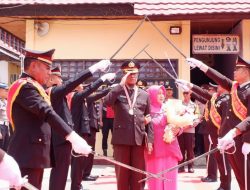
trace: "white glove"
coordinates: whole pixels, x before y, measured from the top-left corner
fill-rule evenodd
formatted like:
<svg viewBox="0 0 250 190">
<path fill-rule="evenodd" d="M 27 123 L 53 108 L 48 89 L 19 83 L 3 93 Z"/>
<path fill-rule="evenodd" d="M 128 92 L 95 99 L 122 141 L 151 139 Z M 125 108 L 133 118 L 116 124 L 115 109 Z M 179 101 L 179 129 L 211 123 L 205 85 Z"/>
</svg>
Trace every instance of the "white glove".
<svg viewBox="0 0 250 190">
<path fill-rule="evenodd" d="M 188 65 L 189 63 L 189 66 L 193 68 L 197 67 L 204 72 L 207 72 L 208 68 L 208 66 L 201 61 L 198 60 L 194 58 L 187 58 L 186 61 Z"/>
<path fill-rule="evenodd" d="M 183 91 L 190 91 L 193 86 L 193 84 L 188 82 L 189 81 L 181 80 L 183 79 L 178 79 L 174 82 L 181 88 L 182 88 Z"/>
<path fill-rule="evenodd" d="M 106 68 L 112 64 L 110 61 L 111 60 L 102 60 L 93 65 L 89 67 L 89 69 L 92 74 L 97 71 L 99 70 L 103 72 L 104 72 Z"/>
<path fill-rule="evenodd" d="M 107 81 L 105 80 L 112 81 L 116 76 L 116 74 L 114 73 L 109 73 L 105 74 L 100 77 L 103 82 Z"/>
<path fill-rule="evenodd" d="M 91 146 L 88 145 L 87 142 L 76 133 L 74 131 L 70 133 L 66 138 L 66 140 L 70 141 L 72 145 L 72 147 L 74 151 L 75 152 L 79 154 L 87 155 L 92 152 L 92 150 Z"/>
<path fill-rule="evenodd" d="M 242 151 L 243 155 L 248 155 L 250 152 L 250 143 L 247 143 L 245 141 L 242 147 Z"/>
<path fill-rule="evenodd" d="M 14 158 L 10 156 L 6 153 L 5 154 L 1 163 L 0 164 L 0 179 L 2 179 L 8 181 L 10 186 L 18 187 L 20 188 L 22 186 L 23 180 L 21 176 L 21 173 L 19 167 L 17 163 L 14 159 Z"/>
<path fill-rule="evenodd" d="M 125 86 L 127 78 L 131 73 L 129 72 L 127 72 L 122 78 L 120 82 L 120 84 L 122 87 Z"/>
<path fill-rule="evenodd" d="M 219 150 L 224 151 L 232 147 L 234 144 L 235 143 L 233 139 L 234 139 L 235 135 L 235 132 L 232 130 L 231 130 L 222 138 L 218 139 L 218 146 L 217 144 L 218 149 L 221 149 Z"/>
</svg>

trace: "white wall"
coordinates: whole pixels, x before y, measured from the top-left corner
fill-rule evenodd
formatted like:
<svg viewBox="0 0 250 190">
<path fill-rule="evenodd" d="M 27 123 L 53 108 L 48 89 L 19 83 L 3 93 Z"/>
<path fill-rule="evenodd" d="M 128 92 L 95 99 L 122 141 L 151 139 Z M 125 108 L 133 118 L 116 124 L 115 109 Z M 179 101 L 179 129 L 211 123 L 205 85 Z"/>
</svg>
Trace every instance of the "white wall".
<svg viewBox="0 0 250 190">
<path fill-rule="evenodd" d="M 8 85 L 9 81 L 8 76 L 9 76 L 8 71 L 9 73 L 8 68 L 8 62 L 3 60 L 0 60 L 0 82 L 7 83 Z"/>
</svg>

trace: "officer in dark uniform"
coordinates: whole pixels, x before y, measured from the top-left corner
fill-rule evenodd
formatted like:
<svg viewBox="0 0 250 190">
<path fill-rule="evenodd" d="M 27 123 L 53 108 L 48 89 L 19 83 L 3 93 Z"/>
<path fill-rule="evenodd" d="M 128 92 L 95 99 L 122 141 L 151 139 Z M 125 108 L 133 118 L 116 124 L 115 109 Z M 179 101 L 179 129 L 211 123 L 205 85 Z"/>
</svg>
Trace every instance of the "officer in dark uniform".
<svg viewBox="0 0 250 190">
<path fill-rule="evenodd" d="M 181 80 L 177 80 L 177 83 L 181 85 L 182 84 L 190 88 L 194 92 L 207 99 L 207 102 L 204 115 L 206 121 L 206 125 L 205 129 L 211 137 L 212 144 L 211 149 L 216 148 L 218 143 L 218 132 L 220 129 L 221 123 L 221 119 L 217 119 L 225 117 L 226 110 L 228 106 L 229 94 L 219 85 L 216 93 L 212 93 L 205 90 L 193 84 L 186 81 Z M 226 169 L 224 166 L 223 155 L 218 152 L 214 153 L 216 154 L 211 154 L 209 159 L 208 168 L 208 176 L 201 179 L 204 182 L 212 182 L 217 180 L 217 164 L 219 169 L 220 174 L 220 178 L 221 184 L 218 190 L 231 190 L 231 168 L 227 159 L 227 155 L 225 155 L 225 163 Z M 209 150 L 206 148 L 206 152 Z M 209 85 L 214 87 L 214 85 Z"/>
<path fill-rule="evenodd" d="M 216 126 L 215 126 L 211 120 L 211 116 L 210 118 L 209 113 L 211 106 L 211 100 L 212 96 L 217 90 L 217 85 L 212 85 L 214 84 L 210 83 L 209 82 L 208 91 L 206 91 L 202 89 L 195 85 L 192 89 L 195 92 L 200 93 L 201 97 L 206 97 L 207 101 L 207 103 L 205 106 L 205 114 L 204 112 L 205 118 L 205 125 L 203 139 L 204 137 L 204 142 L 205 152 L 209 152 L 209 148 L 212 149 L 217 146 L 217 137 L 218 139 L 217 131 L 218 131 Z M 210 154 L 212 155 L 209 155 L 209 159 L 207 156 L 207 176 L 202 178 L 201 179 L 202 182 L 216 182 L 217 180 L 217 168 L 218 170 L 216 158 L 214 154 Z"/>
<path fill-rule="evenodd" d="M 169 99 L 174 99 L 173 95 L 174 93 L 173 88 L 169 83 L 165 85 L 166 93 L 166 100 L 164 101 L 167 101 Z"/>
<path fill-rule="evenodd" d="M 8 87 L 8 85 L 4 83 L 0 83 L 0 148 L 1 148 L 5 151 L 7 151 L 7 149 L 9 141 L 10 135 L 9 124 L 6 111 L 7 105 Z"/>
<path fill-rule="evenodd" d="M 236 131 L 236 133 L 241 130 L 240 126 L 245 125 L 244 119 L 250 116 L 250 112 L 247 110 L 250 110 L 250 63 L 238 56 L 234 73 L 234 77 L 235 81 L 233 81 L 221 74 L 215 70 L 209 67 L 200 61 L 193 58 L 188 58 L 187 63 L 194 67 L 200 68 L 206 75 L 212 79 L 218 84 L 230 92 L 230 97 L 227 109 L 225 109 L 225 115 L 222 119 L 222 123 L 219 132 L 219 137 L 223 137 L 225 135 L 230 131 Z M 245 189 L 244 176 L 244 156 L 241 150 L 243 143 L 250 143 L 250 134 L 248 133 L 238 136 L 234 139 L 235 141 L 236 153 L 228 155 L 229 161 L 231 166 L 234 171 L 236 178 L 241 190 Z M 224 149 L 229 148 L 219 139 L 218 143 L 218 147 Z M 248 190 L 250 189 L 250 175 L 247 175 L 247 182 Z M 247 165 L 247 171 L 250 171 L 250 162 L 248 154 Z"/>
<path fill-rule="evenodd" d="M 95 150 L 96 134 L 98 131 L 99 133 L 98 119 L 97 106 L 95 102 L 96 101 L 107 95 L 110 90 L 111 89 L 105 89 L 90 96 L 86 99 L 87 103 L 87 105 L 90 121 L 89 119 L 90 131 L 90 135 L 86 140 L 91 146 L 93 150 Z M 83 180 L 88 181 L 92 181 L 97 179 L 99 177 L 97 176 L 89 175 L 91 174 L 92 166 L 93 168 L 94 155 L 89 155 L 87 158 L 85 164 L 84 162 L 84 167 Z"/>
<path fill-rule="evenodd" d="M 97 99 L 99 99 L 98 94 L 98 92 L 96 96 L 90 95 L 92 93 L 96 90 L 105 82 L 111 80 L 115 77 L 115 73 L 109 73 L 104 75 L 99 79 L 93 83 L 89 85 L 83 89 L 82 84 L 77 87 L 75 92 L 73 92 L 69 95 L 68 99 L 69 107 L 71 111 L 72 117 L 74 124 L 74 130 L 88 142 L 91 135 L 90 122 L 89 114 L 87 106 L 87 101 L 89 98 L 93 101 Z M 72 157 L 71 164 L 71 178 L 72 182 L 71 185 L 71 190 L 79 190 L 82 188 L 81 185 L 82 178 L 87 167 L 85 163 L 89 163 L 89 157 Z M 105 94 L 107 94 L 109 90 L 107 88 Z M 93 148 L 92 144 L 91 145 Z"/>
<path fill-rule="evenodd" d="M 149 122 L 146 129 L 144 121 L 145 116 L 150 113 L 150 108 L 149 97 L 147 92 L 137 87 L 136 84 L 138 78 L 138 74 L 139 64 L 132 62 L 125 62 L 121 67 L 124 73 L 124 75 L 119 85 L 115 86 L 104 99 L 104 103 L 109 106 L 113 106 L 115 115 L 112 142 L 114 150 L 114 156 L 115 160 L 116 160 L 140 169 L 145 170 L 144 152 L 145 146 L 145 141 L 147 138 L 148 146 L 148 150 L 152 152 L 153 133 L 152 126 Z M 144 183 L 138 183 L 139 179 L 140 180 L 145 176 L 121 167 L 116 165 L 115 167 L 117 182 L 117 189 L 120 190 L 140 190 L 144 189 Z"/>
<path fill-rule="evenodd" d="M 144 80 L 141 79 L 137 81 L 137 86 L 142 89 L 145 90 L 147 89 L 147 82 Z"/>
<path fill-rule="evenodd" d="M 49 79 L 54 49 L 49 51 L 41 52 L 39 51 L 25 50 L 24 69 L 20 79 L 13 83 L 9 90 L 7 108 L 7 115 L 14 132 L 9 145 L 8 152 L 16 160 L 20 167 L 22 176 L 28 175 L 29 182 L 40 190 L 43 176 L 43 169 L 51 167 L 52 163 L 51 156 L 52 151 L 51 148 L 51 128 L 52 128 L 63 137 L 70 141 L 75 152 L 82 154 L 89 154 L 91 151 L 91 147 L 64 122 L 56 113 L 50 105 L 50 101 L 48 96 L 42 86 L 46 84 Z"/>
<path fill-rule="evenodd" d="M 109 60 L 102 60 L 84 71 L 80 72 L 74 77 L 62 83 L 61 72 L 59 67 L 52 69 L 51 74 L 51 81 L 49 81 L 52 85 L 52 87 L 48 89 L 48 94 L 50 95 L 51 103 L 52 107 L 61 118 L 73 129 L 73 122 L 71 116 L 70 110 L 69 110 L 67 102 L 66 95 L 73 91 L 77 86 L 93 75 L 93 73 L 99 70 L 104 70 L 111 64 Z M 61 189 L 65 189 L 68 171 L 70 163 L 71 153 L 71 147 L 70 143 L 56 133 L 52 127 L 52 137 L 53 147 L 55 158 L 55 167 L 52 168 L 50 178 L 50 185 L 49 190 Z"/>
</svg>

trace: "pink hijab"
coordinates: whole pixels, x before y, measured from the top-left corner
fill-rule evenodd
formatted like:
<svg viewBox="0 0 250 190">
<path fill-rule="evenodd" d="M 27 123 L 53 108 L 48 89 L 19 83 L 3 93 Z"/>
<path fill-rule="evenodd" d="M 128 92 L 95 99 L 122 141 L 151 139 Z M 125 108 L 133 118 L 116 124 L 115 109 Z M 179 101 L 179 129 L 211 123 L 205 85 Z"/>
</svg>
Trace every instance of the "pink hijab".
<svg viewBox="0 0 250 190">
<path fill-rule="evenodd" d="M 151 114 L 152 113 L 159 113 L 161 111 L 162 103 L 159 103 L 157 100 L 157 96 L 159 92 L 159 91 L 161 88 L 165 97 L 166 95 L 166 90 L 164 86 L 160 85 L 153 85 L 149 87 L 147 91 L 149 95 L 150 101 Z"/>
</svg>

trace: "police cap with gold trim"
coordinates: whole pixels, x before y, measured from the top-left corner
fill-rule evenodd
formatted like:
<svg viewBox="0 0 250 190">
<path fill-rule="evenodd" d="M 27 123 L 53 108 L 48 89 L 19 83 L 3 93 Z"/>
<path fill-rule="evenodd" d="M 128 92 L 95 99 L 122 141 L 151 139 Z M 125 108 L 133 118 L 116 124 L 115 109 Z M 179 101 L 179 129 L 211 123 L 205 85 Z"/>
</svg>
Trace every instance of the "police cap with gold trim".
<svg viewBox="0 0 250 190">
<path fill-rule="evenodd" d="M 124 63 L 123 63 L 121 67 L 121 68 L 125 73 L 129 72 L 134 73 L 138 73 L 139 71 L 140 66 L 139 63 L 134 62 L 136 61 L 128 61 Z"/>
<path fill-rule="evenodd" d="M 52 65 L 53 58 L 52 57 L 54 53 L 55 49 L 53 49 L 45 51 L 40 51 L 27 49 L 23 48 L 24 52 L 25 58 L 31 58 L 39 60 L 50 66 Z"/>
<path fill-rule="evenodd" d="M 238 56 L 236 60 L 235 68 L 236 67 L 245 67 L 250 68 L 250 62 L 243 59 L 242 57 Z"/>
<path fill-rule="evenodd" d="M 61 70 L 59 66 L 57 66 L 52 69 L 51 70 L 51 75 L 55 75 L 61 77 L 62 77 L 61 72 Z"/>
</svg>

